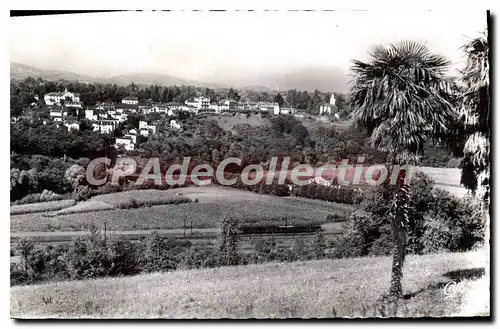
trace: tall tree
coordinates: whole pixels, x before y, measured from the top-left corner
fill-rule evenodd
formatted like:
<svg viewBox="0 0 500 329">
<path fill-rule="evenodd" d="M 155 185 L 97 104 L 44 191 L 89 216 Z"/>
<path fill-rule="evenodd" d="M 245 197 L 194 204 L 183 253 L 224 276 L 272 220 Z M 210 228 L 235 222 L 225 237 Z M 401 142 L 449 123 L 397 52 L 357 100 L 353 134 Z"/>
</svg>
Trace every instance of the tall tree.
<svg viewBox="0 0 500 329">
<path fill-rule="evenodd" d="M 489 45 L 486 36 L 474 39 L 462 47 L 467 57 L 466 67 L 461 71 L 461 84 L 464 92 L 460 111 L 461 115 L 463 134 L 460 135 L 466 138 L 463 150 L 462 169 L 461 183 L 468 189 L 477 194 L 479 198 L 483 200 L 483 208 L 487 224 L 489 219 L 489 208 L 490 190 L 489 186 L 490 174 L 490 141 L 491 137 L 490 118 L 491 105 L 490 101 L 489 66 Z M 488 224 L 485 231 L 489 234 Z M 484 241 L 488 241 L 489 237 L 488 235 Z"/>
<path fill-rule="evenodd" d="M 350 101 L 354 108 L 353 116 L 357 123 L 367 129 L 373 147 L 389 154 L 389 160 L 392 164 L 407 165 L 415 165 L 423 151 L 424 142 L 434 139 L 446 129 L 454 114 L 448 95 L 451 89 L 451 82 L 444 77 L 450 63 L 446 58 L 430 52 L 426 46 L 410 41 L 402 41 L 387 46 L 377 46 L 371 54 L 371 60 L 367 63 L 355 60 L 352 68 L 354 83 L 350 91 Z M 391 219 L 394 244 L 390 296 L 401 299 L 403 293 L 401 281 L 403 274 L 402 269 L 405 256 L 406 230 L 409 220 L 408 215 L 409 187 L 406 182 L 400 182 L 393 194 L 393 207 L 391 211 Z"/>
<path fill-rule="evenodd" d="M 490 142 L 491 133 L 490 126 L 489 68 L 488 59 L 489 48 L 487 38 L 477 38 L 466 44 L 463 48 L 467 57 L 466 67 L 461 73 L 461 79 L 463 90 L 463 100 L 461 106 L 461 112 L 466 138 L 464 150 L 462 178 L 462 182 L 465 187 L 475 192 L 479 190 L 481 198 L 485 200 L 489 199 Z"/>
<path fill-rule="evenodd" d="M 284 99 L 280 93 L 277 93 L 274 98 L 273 97 L 274 102 L 278 103 L 279 106 L 282 107 L 284 103 L 285 100 Z"/>
</svg>

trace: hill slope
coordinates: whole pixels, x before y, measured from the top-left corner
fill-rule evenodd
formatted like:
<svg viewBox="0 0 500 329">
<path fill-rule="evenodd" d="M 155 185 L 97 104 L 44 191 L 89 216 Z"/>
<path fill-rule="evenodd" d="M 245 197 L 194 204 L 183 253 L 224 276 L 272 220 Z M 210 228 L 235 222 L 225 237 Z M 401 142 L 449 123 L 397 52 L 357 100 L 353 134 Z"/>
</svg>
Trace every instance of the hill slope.
<svg viewBox="0 0 500 329">
<path fill-rule="evenodd" d="M 93 82 L 103 82 L 107 79 L 102 78 L 86 76 L 67 71 L 51 70 L 40 69 L 35 67 L 18 63 L 12 62 L 10 64 L 10 75 L 11 79 L 22 80 L 28 77 L 39 78 L 52 81 L 57 80 L 61 80 L 78 81 L 86 83 Z"/>
<path fill-rule="evenodd" d="M 362 316 L 360 311 L 363 304 L 372 309 L 378 297 L 388 291 L 391 263 L 390 257 L 368 257 L 353 259 L 327 260 L 291 263 L 275 263 L 200 270 L 180 271 L 162 274 L 139 275 L 134 277 L 65 282 L 41 285 L 11 287 L 11 316 L 17 318 L 43 317 L 58 318 L 72 318 L 76 317 L 91 318 L 101 317 L 112 318 L 221 318 L 333 317 L 333 307 L 337 317 Z M 471 253 L 437 254 L 421 256 L 409 256 L 405 264 L 403 286 L 407 294 L 403 302 L 403 308 L 399 308 L 398 316 L 454 315 L 461 311 L 465 289 L 476 281 L 470 280 L 473 275 L 481 272 L 485 265 L 484 253 L 470 252 Z M 443 287 L 449 282 L 462 280 L 462 290 L 444 300 Z M 373 316 L 372 311 L 368 311 L 364 316 Z M 487 302 L 488 291 L 482 291 L 485 297 Z"/>
</svg>

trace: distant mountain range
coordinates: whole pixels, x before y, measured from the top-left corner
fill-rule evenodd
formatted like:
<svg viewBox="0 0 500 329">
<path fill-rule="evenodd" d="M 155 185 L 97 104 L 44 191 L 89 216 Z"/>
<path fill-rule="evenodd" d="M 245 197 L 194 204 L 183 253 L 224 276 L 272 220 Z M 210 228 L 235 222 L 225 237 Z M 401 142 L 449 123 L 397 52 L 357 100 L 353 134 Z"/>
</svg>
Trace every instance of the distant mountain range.
<svg viewBox="0 0 500 329">
<path fill-rule="evenodd" d="M 75 72 L 66 71 L 43 69 L 19 63 L 11 62 L 10 67 L 11 79 L 16 79 L 21 80 L 28 77 L 41 78 L 47 80 L 62 80 L 77 81 L 87 83 L 110 83 L 122 86 L 134 83 L 140 85 L 149 85 L 154 84 L 166 86 L 177 85 L 191 85 L 216 89 L 229 88 L 248 89 L 260 91 L 274 92 L 278 90 L 284 90 L 293 89 L 313 91 L 315 89 L 326 91 L 346 92 L 348 79 L 340 70 L 333 68 L 318 67 L 308 68 L 304 68 L 283 73 L 267 73 L 245 77 L 239 77 L 237 81 L 229 81 L 226 83 L 208 82 L 193 80 L 188 80 L 168 75 L 154 74 L 127 74 L 109 77 L 96 77 L 74 73 Z"/>
</svg>

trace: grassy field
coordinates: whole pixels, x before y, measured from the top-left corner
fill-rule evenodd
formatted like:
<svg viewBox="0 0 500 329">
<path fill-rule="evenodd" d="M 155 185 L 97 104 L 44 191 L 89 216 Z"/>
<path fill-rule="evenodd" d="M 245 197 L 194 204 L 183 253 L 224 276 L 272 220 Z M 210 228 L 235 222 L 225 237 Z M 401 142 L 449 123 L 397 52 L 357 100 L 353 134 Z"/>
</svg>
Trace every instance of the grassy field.
<svg viewBox="0 0 500 329">
<path fill-rule="evenodd" d="M 73 206 L 76 202 L 73 200 L 59 200 L 57 201 L 52 201 L 46 202 L 34 203 L 19 205 L 15 205 L 10 207 L 10 214 L 13 215 L 22 214 L 35 213 L 55 211 Z"/>
<path fill-rule="evenodd" d="M 269 119 L 262 119 L 256 116 L 251 116 L 248 118 L 244 115 L 239 115 L 233 116 L 226 115 L 222 116 L 214 116 L 213 119 L 215 119 L 220 127 L 224 130 L 228 130 L 232 129 L 236 125 L 243 124 L 247 124 L 254 127 L 264 125 L 269 123 Z"/>
<path fill-rule="evenodd" d="M 457 168 L 446 168 L 424 167 L 418 167 L 417 170 L 424 173 L 434 180 L 436 189 L 437 188 L 445 190 L 458 197 L 463 197 L 467 192 L 464 186 L 460 184 L 461 174 L 461 169 Z"/>
<path fill-rule="evenodd" d="M 227 188 L 201 187 L 188 187 L 164 191 L 153 191 L 149 190 L 133 191 L 137 196 L 142 193 L 147 196 L 155 192 L 163 192 L 165 198 L 175 197 L 179 192 L 184 197 L 198 199 L 199 203 L 172 205 L 164 205 L 134 209 L 127 209 L 105 210 L 88 213 L 63 214 L 49 217 L 43 214 L 31 214 L 11 216 L 10 232 L 42 231 L 74 231 L 87 230 L 92 224 L 102 227 L 105 221 L 109 231 L 163 229 L 170 229 L 183 228 L 185 222 L 189 227 L 198 228 L 206 228 L 215 227 L 219 219 L 224 216 L 235 216 L 242 219 L 246 222 L 255 222 L 270 221 L 279 217 L 288 217 L 288 224 L 298 223 L 326 222 L 327 215 L 338 214 L 345 219 L 353 208 L 348 205 L 342 205 L 330 202 L 295 198 L 282 198 Z M 115 194 L 103 195 L 92 199 L 86 202 L 100 204 L 110 202 L 124 198 L 129 192 L 123 192 Z"/>
<path fill-rule="evenodd" d="M 389 290 L 391 259 L 387 257 L 374 257 L 289 263 L 274 263 L 200 270 L 179 271 L 129 277 L 67 282 L 28 286 L 11 287 L 11 316 L 15 318 L 47 317 L 52 318 L 230 318 L 276 318 L 291 317 L 312 318 L 386 316 L 417 316 L 489 315 L 484 303 L 489 303 L 488 286 L 476 284 L 476 277 L 481 275 L 486 265 L 483 253 L 471 252 L 450 254 L 431 254 L 423 256 L 409 256 L 405 264 L 403 284 L 405 296 L 397 309 L 377 310 L 378 298 Z M 464 314 L 464 306 L 471 287 L 482 287 L 481 295 L 485 297 L 475 305 L 473 313 Z M 447 298 L 443 289 L 449 281 L 461 282 L 461 288 Z"/>
</svg>

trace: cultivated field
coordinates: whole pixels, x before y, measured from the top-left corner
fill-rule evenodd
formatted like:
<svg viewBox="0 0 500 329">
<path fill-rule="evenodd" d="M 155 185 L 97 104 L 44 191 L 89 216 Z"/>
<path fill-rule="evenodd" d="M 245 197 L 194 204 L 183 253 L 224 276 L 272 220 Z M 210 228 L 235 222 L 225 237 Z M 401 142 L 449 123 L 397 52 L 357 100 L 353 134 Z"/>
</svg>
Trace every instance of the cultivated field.
<svg viewBox="0 0 500 329">
<path fill-rule="evenodd" d="M 10 207 L 10 214 L 12 215 L 34 213 L 55 211 L 73 206 L 76 202 L 73 200 L 59 200 L 57 201 L 52 201 L 46 202 L 34 203 L 19 205 L 15 205 Z"/>
<path fill-rule="evenodd" d="M 458 197 L 463 197 L 467 192 L 464 186 L 460 184 L 461 174 L 461 169 L 457 168 L 447 168 L 425 167 L 417 167 L 417 170 L 424 173 L 434 180 L 436 188 L 439 188 L 445 190 Z"/>
<path fill-rule="evenodd" d="M 66 282 L 28 286 L 11 287 L 11 316 L 15 318 L 45 317 L 50 318 L 247 318 L 276 318 L 291 317 L 312 318 L 349 317 L 392 315 L 391 311 L 374 311 L 379 297 L 389 290 L 391 259 L 387 257 L 365 257 L 367 258 L 328 260 L 289 263 L 277 263 L 151 274 L 132 277 Z M 488 315 L 489 293 L 485 280 L 476 280 L 484 271 L 486 261 L 484 252 L 470 252 L 449 254 L 432 254 L 421 256 L 409 256 L 405 264 L 403 284 L 405 296 L 396 311 L 397 316 L 417 316 Z M 449 281 L 461 282 L 460 288 L 452 295 L 445 295 L 444 288 Z M 471 301 L 465 300 L 470 294 L 471 287 L 484 289 L 475 296 L 484 296 L 474 301 L 474 308 L 470 308 Z"/>
<path fill-rule="evenodd" d="M 217 122 L 220 127 L 224 130 L 230 130 L 235 126 L 241 124 L 247 124 L 251 126 L 259 126 L 264 125 L 269 123 L 269 119 L 262 119 L 256 116 L 251 116 L 248 118 L 244 115 L 238 115 L 234 116 L 226 115 L 221 116 L 213 117 Z"/>
<path fill-rule="evenodd" d="M 348 214 L 353 210 L 352 206 L 323 201 L 311 200 L 299 198 L 283 198 L 243 191 L 235 189 L 220 187 L 188 187 L 163 191 L 141 190 L 98 196 L 78 206 L 90 212 L 91 208 L 85 206 L 87 202 L 89 206 L 96 205 L 95 212 L 54 215 L 48 216 L 44 214 L 31 214 L 11 216 L 11 232 L 79 231 L 88 229 L 92 224 L 102 227 L 105 221 L 109 231 L 165 229 L 178 229 L 183 228 L 185 224 L 189 227 L 198 228 L 208 228 L 215 227 L 219 219 L 224 216 L 234 216 L 241 219 L 245 222 L 275 222 L 278 218 L 282 218 L 278 223 L 283 224 L 286 216 L 288 225 L 306 223 L 325 223 L 328 215 L 336 214 L 347 219 Z M 172 205 L 163 205 L 134 209 L 99 210 L 103 204 L 112 204 L 132 195 L 130 192 L 134 192 L 134 197 L 148 199 L 153 193 L 157 197 L 161 194 L 166 198 L 174 198 L 179 194 L 183 197 L 198 199 L 200 203 L 195 203 Z"/>
</svg>

